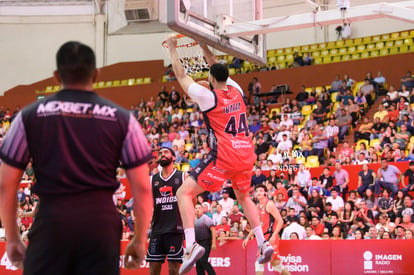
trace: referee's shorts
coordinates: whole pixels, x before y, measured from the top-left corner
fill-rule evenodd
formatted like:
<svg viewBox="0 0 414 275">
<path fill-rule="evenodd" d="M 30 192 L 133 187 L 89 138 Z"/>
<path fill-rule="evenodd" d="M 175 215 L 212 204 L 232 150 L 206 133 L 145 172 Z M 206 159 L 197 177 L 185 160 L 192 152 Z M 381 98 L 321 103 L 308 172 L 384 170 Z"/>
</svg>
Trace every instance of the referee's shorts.
<svg viewBox="0 0 414 275">
<path fill-rule="evenodd" d="M 28 235 L 29 241 L 24 264 L 24 275 L 35 275 L 55 274 L 64 275 L 69 274 L 108 275 L 118 275 L 120 267 L 120 241 L 122 234 L 122 226 L 119 214 L 116 210 L 112 200 L 112 191 L 90 191 L 78 194 L 45 196 L 40 197 L 38 212 Z"/>
</svg>

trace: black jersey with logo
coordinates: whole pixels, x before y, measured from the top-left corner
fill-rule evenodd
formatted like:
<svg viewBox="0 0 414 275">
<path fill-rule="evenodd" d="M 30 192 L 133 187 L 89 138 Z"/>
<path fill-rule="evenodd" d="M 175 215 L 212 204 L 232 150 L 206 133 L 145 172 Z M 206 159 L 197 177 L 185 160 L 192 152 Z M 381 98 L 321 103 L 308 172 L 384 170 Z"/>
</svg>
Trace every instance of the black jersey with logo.
<svg viewBox="0 0 414 275">
<path fill-rule="evenodd" d="M 169 233 L 183 233 L 183 227 L 178 207 L 176 193 L 178 189 L 182 184 L 184 180 L 184 173 L 175 169 L 168 178 L 164 178 L 161 176 L 161 172 L 153 176 L 151 180 L 154 202 L 154 209 L 151 227 L 151 234 L 153 235 Z"/>
<path fill-rule="evenodd" d="M 126 169 L 137 167 L 151 160 L 151 149 L 136 119 L 125 109 L 91 91 L 71 90 L 63 90 L 53 95 L 49 96 L 30 105 L 18 113 L 3 141 L 0 150 L 0 157 L 5 163 L 24 170 L 31 158 L 37 181 L 32 190 L 39 195 L 60 195 L 77 193 L 96 189 L 114 191 L 119 187 L 116 177 L 116 169 L 120 159 Z"/>
</svg>

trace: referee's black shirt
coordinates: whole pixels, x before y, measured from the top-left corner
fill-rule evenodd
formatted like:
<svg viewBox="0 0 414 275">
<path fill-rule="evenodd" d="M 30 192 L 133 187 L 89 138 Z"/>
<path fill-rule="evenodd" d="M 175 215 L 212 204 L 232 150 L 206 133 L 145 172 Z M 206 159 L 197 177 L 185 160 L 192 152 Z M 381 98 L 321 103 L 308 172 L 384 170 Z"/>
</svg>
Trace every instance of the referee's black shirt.
<svg viewBox="0 0 414 275">
<path fill-rule="evenodd" d="M 139 166 L 149 161 L 151 157 L 151 150 L 141 128 L 135 118 L 125 109 L 99 96 L 95 92 L 74 90 L 63 90 L 55 94 L 36 102 L 25 108 L 17 115 L 4 139 L 0 148 L 0 157 L 5 163 L 24 170 L 31 158 L 37 181 L 33 188 L 33 192 L 41 196 L 73 194 L 86 191 L 99 190 L 115 191 L 119 186 L 116 180 L 116 169 L 120 159 L 126 169 Z"/>
</svg>

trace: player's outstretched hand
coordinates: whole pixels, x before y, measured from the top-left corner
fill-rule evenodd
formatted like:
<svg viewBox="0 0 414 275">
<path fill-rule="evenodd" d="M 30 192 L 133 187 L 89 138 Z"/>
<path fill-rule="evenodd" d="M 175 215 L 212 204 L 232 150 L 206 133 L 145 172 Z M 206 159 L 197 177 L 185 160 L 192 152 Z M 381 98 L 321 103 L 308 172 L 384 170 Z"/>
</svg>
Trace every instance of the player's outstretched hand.
<svg viewBox="0 0 414 275">
<path fill-rule="evenodd" d="M 172 34 L 170 35 L 169 35 L 166 41 L 167 43 L 168 48 L 176 48 L 177 44 L 177 36 L 173 34 Z"/>
<path fill-rule="evenodd" d="M 139 243 L 134 237 L 127 246 L 126 249 L 125 253 L 124 264 L 125 268 L 130 269 L 137 269 L 141 267 L 141 265 L 145 258 L 146 247 L 146 243 Z"/>
<path fill-rule="evenodd" d="M 17 241 L 8 241 L 7 244 L 6 249 L 8 257 L 10 261 L 13 265 L 19 269 L 23 269 L 23 265 L 26 253 L 26 246 L 24 242 L 20 239 Z"/>
</svg>

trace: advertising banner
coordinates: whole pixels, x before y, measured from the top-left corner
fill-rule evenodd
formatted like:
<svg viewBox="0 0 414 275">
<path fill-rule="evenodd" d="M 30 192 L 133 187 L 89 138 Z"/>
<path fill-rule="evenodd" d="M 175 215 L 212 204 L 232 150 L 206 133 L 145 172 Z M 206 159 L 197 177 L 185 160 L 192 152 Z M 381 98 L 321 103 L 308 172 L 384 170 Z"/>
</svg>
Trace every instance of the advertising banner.
<svg viewBox="0 0 414 275">
<path fill-rule="evenodd" d="M 410 257 L 414 254 L 414 240 L 352 240 L 336 241 L 332 240 L 308 241 L 293 240 L 289 241 L 280 241 L 280 257 L 284 266 L 294 275 L 310 274 L 343 275 L 385 274 L 408 275 L 414 274 L 414 266 Z M 210 254 L 209 260 L 218 275 L 250 275 L 255 273 L 255 261 L 257 257 L 257 243 L 252 239 L 246 249 L 242 249 L 241 241 L 228 241 Z M 10 262 L 5 251 L 5 242 L 0 242 L 0 275 L 21 275 L 22 271 L 15 268 Z M 121 242 L 122 254 L 120 258 L 121 275 L 149 275 L 149 263 L 143 261 L 141 270 L 128 270 L 123 267 L 124 252 L 128 242 Z M 269 263 L 264 265 L 264 275 L 277 274 Z M 161 275 L 168 275 L 168 267 L 166 263 L 162 269 Z M 196 275 L 195 267 L 188 275 Z"/>
<path fill-rule="evenodd" d="M 331 246 L 332 256 L 331 260 L 332 274 L 338 275 L 361 274 L 395 274 L 402 275 L 407 274 L 414 275 L 414 265 L 412 261 L 412 257 L 414 252 L 414 240 L 355 240 L 353 241 L 331 241 Z"/>
</svg>

